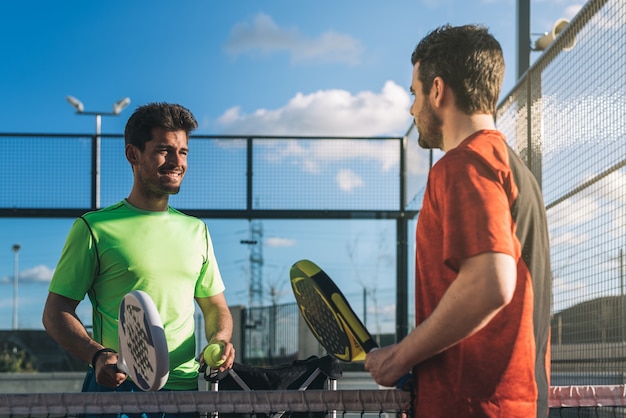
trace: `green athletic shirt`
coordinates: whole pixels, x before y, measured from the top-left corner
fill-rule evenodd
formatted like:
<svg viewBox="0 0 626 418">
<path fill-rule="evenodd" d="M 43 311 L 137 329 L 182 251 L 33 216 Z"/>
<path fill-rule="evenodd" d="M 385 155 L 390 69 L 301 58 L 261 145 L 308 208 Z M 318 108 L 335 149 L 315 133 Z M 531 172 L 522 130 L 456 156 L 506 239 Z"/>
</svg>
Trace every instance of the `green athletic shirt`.
<svg viewBox="0 0 626 418">
<path fill-rule="evenodd" d="M 205 298 L 221 293 L 225 288 L 216 262 L 210 237 L 205 223 L 199 219 L 184 214 L 172 208 L 162 212 L 141 211 L 124 200 L 116 204 L 100 210 L 88 213 L 76 219 L 68 235 L 62 254 L 51 281 L 49 291 L 75 300 L 83 300 L 86 293 L 92 303 L 94 339 L 106 347 L 118 349 L 117 319 L 120 302 L 124 295 L 133 290 L 143 290 L 152 297 L 162 318 L 170 355 L 170 373 L 165 388 L 175 390 L 197 390 L 198 364 L 195 360 L 194 297 Z"/>
</svg>

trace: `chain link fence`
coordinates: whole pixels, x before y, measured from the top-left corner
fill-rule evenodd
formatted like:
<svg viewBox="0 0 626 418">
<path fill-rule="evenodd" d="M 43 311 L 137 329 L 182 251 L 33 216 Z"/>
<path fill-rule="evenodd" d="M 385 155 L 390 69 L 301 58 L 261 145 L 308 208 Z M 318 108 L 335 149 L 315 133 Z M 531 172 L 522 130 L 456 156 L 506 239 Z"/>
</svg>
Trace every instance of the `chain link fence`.
<svg viewBox="0 0 626 418">
<path fill-rule="evenodd" d="M 583 384 L 623 383 L 626 366 L 626 298 L 625 293 L 626 205 L 626 4 L 623 0 L 590 0 L 526 73 L 497 111 L 497 125 L 507 136 L 510 143 L 531 169 L 542 186 L 550 230 L 552 263 L 554 280 L 552 319 L 552 384 Z"/>
</svg>

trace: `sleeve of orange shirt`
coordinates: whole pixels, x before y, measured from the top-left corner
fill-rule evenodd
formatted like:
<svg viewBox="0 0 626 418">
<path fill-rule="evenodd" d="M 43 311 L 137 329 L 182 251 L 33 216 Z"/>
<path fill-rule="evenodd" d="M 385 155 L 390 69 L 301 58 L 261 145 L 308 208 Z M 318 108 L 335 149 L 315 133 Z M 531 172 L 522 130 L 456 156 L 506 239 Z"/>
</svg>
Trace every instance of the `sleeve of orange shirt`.
<svg viewBox="0 0 626 418">
<path fill-rule="evenodd" d="M 511 217 L 510 206 L 513 196 L 509 196 L 502 186 L 503 182 L 510 182 L 510 171 L 502 170 L 492 162 L 488 163 L 470 150 L 463 150 L 463 152 L 453 153 L 447 161 L 444 170 L 433 185 L 440 211 L 444 237 L 443 244 L 443 262 L 454 271 L 459 272 L 461 261 L 485 252 L 495 252 L 507 254 L 516 258 L 516 253 L 513 221 Z"/>
</svg>

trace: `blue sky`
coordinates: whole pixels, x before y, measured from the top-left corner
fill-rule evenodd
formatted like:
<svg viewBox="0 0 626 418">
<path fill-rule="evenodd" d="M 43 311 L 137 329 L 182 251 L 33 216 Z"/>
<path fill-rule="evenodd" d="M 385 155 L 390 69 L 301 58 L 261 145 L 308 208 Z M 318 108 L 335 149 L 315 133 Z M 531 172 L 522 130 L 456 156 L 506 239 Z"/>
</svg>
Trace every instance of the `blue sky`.
<svg viewBox="0 0 626 418">
<path fill-rule="evenodd" d="M 378 136 L 404 134 L 412 122 L 409 113 L 410 55 L 417 42 L 430 30 L 442 24 L 481 23 L 487 25 L 502 44 L 507 65 L 503 96 L 516 84 L 516 0 L 317 1 L 313 2 L 262 1 L 114 1 L 0 2 L 0 57 L 0 133 L 94 133 L 94 117 L 76 115 L 64 98 L 69 94 L 82 100 L 86 111 L 110 111 L 114 101 L 130 96 L 131 104 L 119 117 L 103 117 L 102 133 L 122 133 L 126 120 L 135 107 L 153 101 L 179 102 L 193 111 L 200 124 L 198 134 L 217 134 Z M 287 274 L 284 263 L 272 262 L 272 256 L 279 253 L 291 260 L 316 257 L 314 247 L 343 254 L 345 260 L 325 267 L 353 280 L 337 283 L 351 297 L 359 300 L 361 287 L 377 288 L 380 298 L 393 298 L 394 288 L 385 275 L 394 273 L 378 243 L 394 233 L 394 224 L 356 224 L 267 222 L 264 251 L 267 261 L 263 277 L 281 287 L 280 279 Z M 12 244 L 20 243 L 19 327 L 40 329 L 40 315 L 48 281 L 72 221 L 67 219 L 0 220 L 0 329 L 11 328 L 13 260 Z M 248 235 L 247 221 L 208 221 L 224 276 L 241 276 L 246 268 L 247 249 L 227 238 L 234 233 L 242 239 Z M 531 5 L 531 38 L 548 31 L 559 17 L 571 19 L 585 3 L 579 0 L 532 0 Z M 380 260 L 380 270 L 360 278 L 353 262 L 363 258 Z M 226 293 L 230 301 L 247 302 L 246 283 L 237 283 Z M 311 245 L 306 253 L 299 253 L 291 243 L 309 233 Z M 18 164 L 29 164 L 29 150 L 6 156 Z M 281 303 L 291 302 L 288 287 L 283 286 Z M 389 301 L 377 309 L 394 312 Z M 540 55 L 533 51 L 531 61 Z"/>
</svg>

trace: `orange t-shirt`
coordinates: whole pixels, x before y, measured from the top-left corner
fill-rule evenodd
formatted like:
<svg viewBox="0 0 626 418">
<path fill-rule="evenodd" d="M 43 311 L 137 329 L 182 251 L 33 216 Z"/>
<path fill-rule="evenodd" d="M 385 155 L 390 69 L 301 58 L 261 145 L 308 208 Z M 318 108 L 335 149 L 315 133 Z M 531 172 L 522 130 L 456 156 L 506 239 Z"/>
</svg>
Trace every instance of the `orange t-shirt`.
<svg viewBox="0 0 626 418">
<path fill-rule="evenodd" d="M 445 154 L 431 170 L 416 230 L 416 257 L 415 304 L 417 325 L 431 314 L 458 273 L 461 261 L 486 252 L 506 253 L 517 260 L 517 283 L 512 301 L 481 330 L 450 349 L 418 365 L 414 371 L 417 377 L 415 415 L 428 418 L 445 417 L 520 417 L 547 416 L 551 277 L 547 224 L 540 190 L 533 176 L 508 146 L 502 134 L 496 131 L 479 131 Z"/>
</svg>

